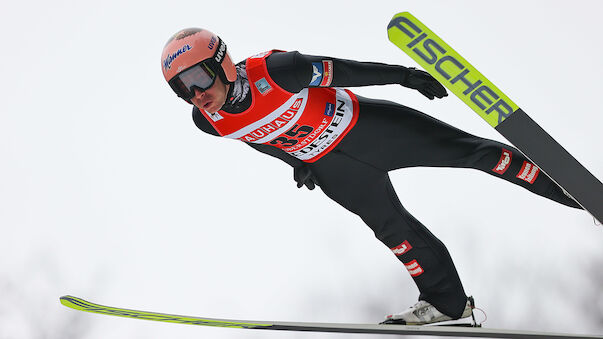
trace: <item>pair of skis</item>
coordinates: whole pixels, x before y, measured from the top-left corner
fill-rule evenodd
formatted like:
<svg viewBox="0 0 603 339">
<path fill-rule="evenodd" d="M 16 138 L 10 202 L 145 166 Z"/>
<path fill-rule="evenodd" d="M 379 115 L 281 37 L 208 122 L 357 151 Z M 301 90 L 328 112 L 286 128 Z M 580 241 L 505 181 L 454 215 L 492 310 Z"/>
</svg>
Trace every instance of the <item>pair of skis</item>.
<svg viewBox="0 0 603 339">
<path fill-rule="evenodd" d="M 396 14 L 388 25 L 388 37 L 393 43 L 410 56 L 435 78 L 442 83 L 526 155 L 531 160 L 599 221 L 603 220 L 603 185 L 545 131 L 493 84 L 448 45 L 417 19 L 408 12 Z M 503 330 L 474 327 L 361 324 L 286 322 L 249 321 L 182 316 L 118 308 L 95 304 L 73 296 L 60 297 L 61 304 L 76 310 L 130 318 L 194 325 L 248 329 L 351 333 L 439 336 L 496 338 L 603 338 L 603 336 Z"/>
</svg>

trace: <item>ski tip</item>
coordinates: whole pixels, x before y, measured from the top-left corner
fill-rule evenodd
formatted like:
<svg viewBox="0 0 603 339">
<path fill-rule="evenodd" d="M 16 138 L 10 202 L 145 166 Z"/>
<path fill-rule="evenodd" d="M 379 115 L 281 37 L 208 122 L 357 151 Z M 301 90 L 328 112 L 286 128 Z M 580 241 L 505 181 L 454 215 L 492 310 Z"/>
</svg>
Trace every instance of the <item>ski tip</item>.
<svg viewBox="0 0 603 339">
<path fill-rule="evenodd" d="M 65 306 L 73 309 L 80 310 L 85 310 L 85 305 L 89 303 L 82 299 L 70 295 L 60 296 L 60 303 Z"/>
<path fill-rule="evenodd" d="M 62 305 L 70 307 L 71 303 L 71 299 L 72 301 L 74 297 L 73 297 L 69 295 L 64 295 L 59 298 L 60 302 Z"/>
<path fill-rule="evenodd" d="M 401 12 L 394 15 L 390 21 L 387 27 L 388 35 L 391 41 L 393 39 L 393 35 L 400 34 L 400 30 L 403 31 L 408 31 L 403 25 L 410 25 L 414 28 L 414 21 L 417 21 L 411 13 L 407 11 L 404 12 Z M 413 33 L 408 32 L 409 35 Z"/>
</svg>

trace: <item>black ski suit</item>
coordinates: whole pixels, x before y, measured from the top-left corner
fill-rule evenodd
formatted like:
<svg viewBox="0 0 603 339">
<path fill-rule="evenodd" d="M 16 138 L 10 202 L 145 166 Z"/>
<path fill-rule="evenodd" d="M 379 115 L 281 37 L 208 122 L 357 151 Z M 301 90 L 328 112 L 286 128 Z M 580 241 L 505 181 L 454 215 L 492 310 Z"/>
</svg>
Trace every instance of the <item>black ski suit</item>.
<svg viewBox="0 0 603 339">
<path fill-rule="evenodd" d="M 315 182 L 328 197 L 360 217 L 374 232 L 376 237 L 392 250 L 404 243 L 413 248 L 397 256 L 409 269 L 420 292 L 419 299 L 428 301 L 441 312 L 453 318 L 459 318 L 463 312 L 467 298 L 450 255 L 443 243 L 407 211 L 399 201 L 388 174 L 391 170 L 419 166 L 473 168 L 521 186 L 537 194 L 569 206 L 579 208 L 575 202 L 566 196 L 558 186 L 542 173 L 530 181 L 519 177 L 528 160 L 514 147 L 472 135 L 413 109 L 390 101 L 369 99 L 359 96 L 359 117 L 355 126 L 332 151 L 314 163 L 305 163 L 274 147 L 262 144 L 248 144 L 257 150 L 283 160 L 295 168 L 296 179 L 312 188 Z M 317 56 L 303 55 L 297 52 L 283 52 L 270 55 L 266 61 L 270 76 L 283 89 L 295 93 L 308 86 L 312 77 L 312 61 L 333 60 L 333 87 L 346 87 L 404 83 L 405 76 L 414 71 L 401 66 L 360 62 Z M 251 104 L 251 95 L 245 95 L 246 77 L 240 75 L 244 62 L 237 65 L 239 77 L 231 87 L 228 100 L 222 110 L 231 113 L 243 112 Z M 219 135 L 198 109 L 193 108 L 193 118 L 199 129 L 214 135 Z M 506 169 L 502 175 L 493 170 L 497 167 Z M 505 160 L 503 149 L 513 154 Z"/>
</svg>

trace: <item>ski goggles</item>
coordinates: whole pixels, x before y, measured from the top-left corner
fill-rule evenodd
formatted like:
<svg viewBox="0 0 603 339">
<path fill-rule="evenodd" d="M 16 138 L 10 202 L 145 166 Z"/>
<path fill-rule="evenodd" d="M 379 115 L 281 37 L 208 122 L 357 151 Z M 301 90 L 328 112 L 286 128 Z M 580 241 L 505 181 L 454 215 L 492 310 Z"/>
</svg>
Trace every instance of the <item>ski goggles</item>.
<svg viewBox="0 0 603 339">
<path fill-rule="evenodd" d="M 195 95 L 195 88 L 203 92 L 211 87 L 214 83 L 217 76 L 216 72 L 209 65 L 208 60 L 205 60 L 188 68 L 177 75 L 168 82 L 170 86 L 177 95 L 185 100 L 190 101 Z"/>
</svg>

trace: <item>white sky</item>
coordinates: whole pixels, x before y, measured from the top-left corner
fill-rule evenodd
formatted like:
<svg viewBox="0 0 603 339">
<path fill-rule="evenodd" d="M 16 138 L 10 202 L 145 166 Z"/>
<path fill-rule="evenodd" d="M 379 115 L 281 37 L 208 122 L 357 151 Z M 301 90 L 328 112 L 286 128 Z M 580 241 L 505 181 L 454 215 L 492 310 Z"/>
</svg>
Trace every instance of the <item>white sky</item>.
<svg viewBox="0 0 603 339">
<path fill-rule="evenodd" d="M 70 293 L 102 304 L 183 314 L 239 319 L 373 323 L 416 302 L 418 292 L 404 268 L 361 221 L 318 191 L 297 190 L 289 166 L 235 141 L 214 138 L 195 129 L 188 105 L 174 96 L 160 74 L 160 55 L 164 42 L 179 28 L 197 26 L 217 32 L 226 42 L 235 61 L 274 48 L 335 57 L 416 66 L 414 62 L 387 40 L 386 27 L 393 14 L 409 10 L 453 47 L 538 122 L 599 179 L 603 178 L 601 94 L 603 90 L 601 1 L 386 1 L 357 4 L 347 1 L 307 1 L 288 4 L 278 1 L 41 1 L 3 2 L 0 20 L 2 78 L 0 96 L 0 338 L 365 338 L 369 336 L 248 331 L 163 324 L 79 313 L 60 306 L 58 297 Z M 603 279 L 603 227 L 595 227 L 589 214 L 561 206 L 478 171 L 422 168 L 397 171 L 390 174 L 403 204 L 449 247 L 466 289 L 488 313 L 488 327 L 603 334 L 603 292 L 599 284 Z M 455 96 L 433 102 L 410 90 L 391 85 L 353 90 L 362 96 L 390 99 L 420 110 L 477 135 L 505 141 Z"/>
</svg>

